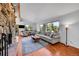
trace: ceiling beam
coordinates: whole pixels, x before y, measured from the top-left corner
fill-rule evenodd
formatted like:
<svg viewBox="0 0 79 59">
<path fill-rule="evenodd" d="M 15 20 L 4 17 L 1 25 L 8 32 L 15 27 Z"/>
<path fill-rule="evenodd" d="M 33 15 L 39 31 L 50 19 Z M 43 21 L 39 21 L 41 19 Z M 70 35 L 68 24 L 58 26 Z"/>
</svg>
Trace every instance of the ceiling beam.
<svg viewBox="0 0 79 59">
<path fill-rule="evenodd" d="M 18 13 L 20 19 L 20 3 L 18 3 Z"/>
</svg>

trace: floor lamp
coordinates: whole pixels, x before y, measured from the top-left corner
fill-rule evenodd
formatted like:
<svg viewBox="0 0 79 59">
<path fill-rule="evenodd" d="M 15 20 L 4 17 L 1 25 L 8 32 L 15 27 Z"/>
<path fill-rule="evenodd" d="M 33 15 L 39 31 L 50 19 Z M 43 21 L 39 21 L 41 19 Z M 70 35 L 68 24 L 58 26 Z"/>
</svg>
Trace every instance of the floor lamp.
<svg viewBox="0 0 79 59">
<path fill-rule="evenodd" d="M 65 26 L 66 34 L 66 44 L 67 46 L 68 34 L 68 29 L 69 25 L 67 25 Z"/>
</svg>

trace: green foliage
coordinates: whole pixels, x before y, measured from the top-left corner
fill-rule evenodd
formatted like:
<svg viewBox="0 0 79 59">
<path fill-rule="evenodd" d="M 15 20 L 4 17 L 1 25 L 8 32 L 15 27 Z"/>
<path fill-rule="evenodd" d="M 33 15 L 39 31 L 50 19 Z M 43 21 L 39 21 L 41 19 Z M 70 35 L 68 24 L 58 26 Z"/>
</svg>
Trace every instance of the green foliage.
<svg viewBox="0 0 79 59">
<path fill-rule="evenodd" d="M 46 32 L 46 31 L 50 32 L 55 31 L 53 32 L 58 32 L 59 31 L 59 27 L 58 26 L 54 26 L 54 24 L 52 23 L 47 23 L 49 24 L 44 24 L 42 28 L 41 27 L 41 32 Z"/>
<path fill-rule="evenodd" d="M 49 27 L 51 28 L 50 31 L 58 32 L 59 28 L 60 27 L 54 26 L 52 23 Z"/>
</svg>

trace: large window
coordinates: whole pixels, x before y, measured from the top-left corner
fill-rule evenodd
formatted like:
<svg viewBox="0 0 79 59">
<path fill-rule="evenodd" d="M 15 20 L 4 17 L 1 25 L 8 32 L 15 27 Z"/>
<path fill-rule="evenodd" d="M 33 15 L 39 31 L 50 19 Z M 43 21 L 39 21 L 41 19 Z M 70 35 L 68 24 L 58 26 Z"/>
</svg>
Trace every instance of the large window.
<svg viewBox="0 0 79 59">
<path fill-rule="evenodd" d="M 51 32 L 53 29 L 53 24 L 52 23 L 48 23 L 46 27 L 46 32 Z"/>
<path fill-rule="evenodd" d="M 57 32 L 59 31 L 59 24 L 60 26 L 59 22 L 53 22 L 53 30 Z"/>
<path fill-rule="evenodd" d="M 46 27 L 46 32 L 58 32 L 59 30 L 59 22 L 57 20 L 56 22 L 48 23 Z"/>
<path fill-rule="evenodd" d="M 58 32 L 59 30 L 59 22 L 57 21 L 55 22 L 43 24 L 40 25 L 40 31 L 41 33 L 50 32 Z"/>
<path fill-rule="evenodd" d="M 40 32 L 42 35 L 43 31 L 43 26 L 45 25 L 41 24 L 40 27 Z"/>
</svg>

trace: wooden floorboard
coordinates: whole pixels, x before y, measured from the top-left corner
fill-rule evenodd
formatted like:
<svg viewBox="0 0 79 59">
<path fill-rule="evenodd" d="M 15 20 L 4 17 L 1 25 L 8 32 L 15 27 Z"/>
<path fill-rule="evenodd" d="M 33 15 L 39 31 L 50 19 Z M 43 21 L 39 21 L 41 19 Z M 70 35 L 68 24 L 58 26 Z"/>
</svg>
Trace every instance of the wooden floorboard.
<svg viewBox="0 0 79 59">
<path fill-rule="evenodd" d="M 25 56 L 79 56 L 79 49 L 73 48 L 75 47 L 65 46 L 65 45 L 61 43 L 56 43 L 58 44 L 52 44 L 54 45 L 48 44 L 48 46 L 46 46 L 46 47 L 39 50 L 31 53 Z"/>
</svg>

